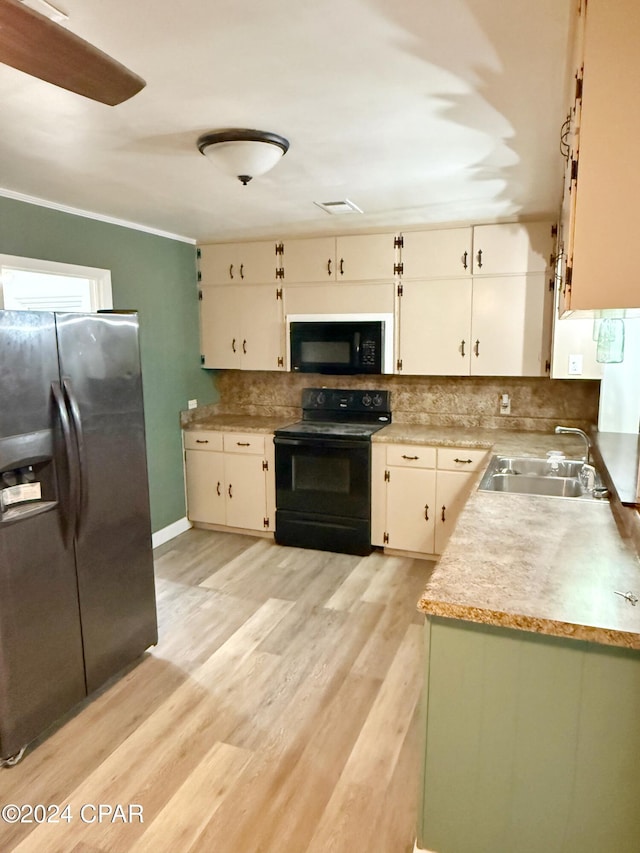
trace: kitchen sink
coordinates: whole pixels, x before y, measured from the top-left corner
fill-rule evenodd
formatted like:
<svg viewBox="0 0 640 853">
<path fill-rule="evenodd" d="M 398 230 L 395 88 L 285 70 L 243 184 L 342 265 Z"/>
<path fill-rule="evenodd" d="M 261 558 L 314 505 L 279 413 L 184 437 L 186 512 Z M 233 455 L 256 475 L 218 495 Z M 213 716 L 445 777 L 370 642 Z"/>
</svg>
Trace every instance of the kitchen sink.
<svg viewBox="0 0 640 853">
<path fill-rule="evenodd" d="M 505 493 L 535 495 L 587 500 L 607 500 L 608 492 L 602 485 L 601 478 L 593 466 L 587 465 L 581 460 L 568 460 L 556 453 L 545 458 L 501 456 L 497 455 L 493 457 L 479 485 L 479 490 Z"/>
</svg>

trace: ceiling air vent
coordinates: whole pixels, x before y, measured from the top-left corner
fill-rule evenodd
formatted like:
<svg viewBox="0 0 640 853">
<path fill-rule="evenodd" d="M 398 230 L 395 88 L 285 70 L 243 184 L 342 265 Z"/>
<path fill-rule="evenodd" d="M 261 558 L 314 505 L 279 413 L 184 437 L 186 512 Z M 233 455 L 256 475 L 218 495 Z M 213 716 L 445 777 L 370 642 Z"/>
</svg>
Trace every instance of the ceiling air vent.
<svg viewBox="0 0 640 853">
<path fill-rule="evenodd" d="M 332 215 L 340 215 L 356 213 L 363 213 L 363 211 L 347 198 L 346 200 L 327 202 L 313 202 L 326 212 Z"/>
</svg>

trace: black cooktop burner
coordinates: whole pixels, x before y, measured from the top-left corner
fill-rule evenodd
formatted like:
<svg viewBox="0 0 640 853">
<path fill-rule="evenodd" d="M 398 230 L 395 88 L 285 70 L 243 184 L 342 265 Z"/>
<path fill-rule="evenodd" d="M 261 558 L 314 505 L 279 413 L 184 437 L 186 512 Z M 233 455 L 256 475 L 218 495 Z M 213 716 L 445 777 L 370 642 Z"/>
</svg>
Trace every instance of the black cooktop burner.
<svg viewBox="0 0 640 853">
<path fill-rule="evenodd" d="M 304 388 L 302 395 L 303 416 L 301 421 L 276 430 L 276 436 L 344 438 L 359 440 L 369 440 L 373 433 L 391 423 L 390 392 L 373 390 L 351 390 L 316 388 Z"/>
<path fill-rule="evenodd" d="M 386 423 L 368 424 L 343 422 L 317 421 L 301 421 L 276 430 L 276 435 L 294 437 L 338 437 L 368 440 L 373 433 L 387 425 Z"/>
</svg>

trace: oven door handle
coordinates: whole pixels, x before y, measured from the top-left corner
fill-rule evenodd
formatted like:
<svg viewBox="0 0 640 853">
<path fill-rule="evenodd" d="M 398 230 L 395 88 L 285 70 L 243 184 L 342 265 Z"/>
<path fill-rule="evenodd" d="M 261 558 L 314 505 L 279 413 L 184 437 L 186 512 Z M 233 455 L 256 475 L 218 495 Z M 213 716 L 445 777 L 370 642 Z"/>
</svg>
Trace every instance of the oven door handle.
<svg viewBox="0 0 640 853">
<path fill-rule="evenodd" d="M 342 439 L 329 439 L 321 437 L 313 437 L 301 439 L 288 438 L 275 436 L 274 441 L 274 445 L 301 447 L 306 447 L 312 449 L 350 449 L 367 448 L 369 443 L 366 441 Z"/>
</svg>

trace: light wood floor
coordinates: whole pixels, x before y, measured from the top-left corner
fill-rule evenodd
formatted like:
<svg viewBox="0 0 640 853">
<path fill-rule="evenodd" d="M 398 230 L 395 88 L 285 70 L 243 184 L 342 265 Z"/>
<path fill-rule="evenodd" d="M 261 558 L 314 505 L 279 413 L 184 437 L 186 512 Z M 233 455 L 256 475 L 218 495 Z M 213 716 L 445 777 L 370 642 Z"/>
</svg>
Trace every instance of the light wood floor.
<svg viewBox="0 0 640 853">
<path fill-rule="evenodd" d="M 0 771 L 0 803 L 71 806 L 60 823 L 0 824 L 1 853 L 97 853 L 102 850 L 153 853 L 407 853 L 414 848 L 419 744 L 417 709 L 423 668 L 421 619 L 414 606 L 434 564 L 375 553 L 366 558 L 275 546 L 270 540 L 193 529 L 155 551 L 160 635 L 159 646 L 29 751 L 19 765 Z M 98 805 L 141 805 L 144 822 L 97 821 Z"/>
</svg>

